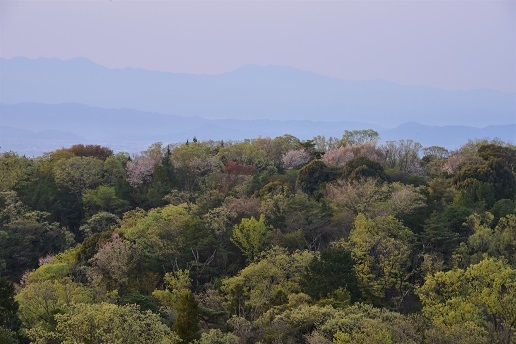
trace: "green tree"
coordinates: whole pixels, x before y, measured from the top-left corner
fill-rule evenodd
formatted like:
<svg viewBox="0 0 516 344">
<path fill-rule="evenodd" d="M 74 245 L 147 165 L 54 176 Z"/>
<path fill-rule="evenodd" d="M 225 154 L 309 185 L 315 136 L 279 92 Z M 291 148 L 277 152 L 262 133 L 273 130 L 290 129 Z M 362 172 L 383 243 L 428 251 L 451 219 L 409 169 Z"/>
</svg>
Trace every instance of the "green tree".
<svg viewBox="0 0 516 344">
<path fill-rule="evenodd" d="M 302 287 L 303 292 L 315 299 L 319 299 L 330 296 L 334 292 L 339 289 L 345 289 L 350 293 L 351 301 L 358 301 L 360 297 L 357 280 L 354 269 L 354 262 L 349 251 L 340 247 L 335 247 L 321 251 L 320 256 L 315 256 L 308 266 L 300 282 Z"/>
<path fill-rule="evenodd" d="M 6 265 L 5 267 L 8 273 L 13 280 L 19 280 L 22 274 L 26 271 L 37 267 L 39 258 L 47 255 L 51 253 L 60 252 L 69 247 L 74 241 L 72 234 L 57 224 L 48 222 L 48 214 L 40 212 L 28 212 L 22 217 L 9 223 L 2 228 L 3 235 L 0 234 L 0 242 L 2 249 L 0 252 L 0 259 L 4 260 Z"/>
<path fill-rule="evenodd" d="M 193 293 L 189 290 L 181 292 L 177 305 L 177 310 L 178 314 L 173 326 L 174 332 L 183 340 L 188 343 L 200 338 L 200 331 L 198 309 L 198 304 Z"/>
<path fill-rule="evenodd" d="M 14 297 L 15 295 L 15 289 L 13 283 L 6 277 L 2 277 L 0 280 L 0 327 L 17 332 L 21 326 L 21 322 L 17 314 L 19 306 Z"/>
<path fill-rule="evenodd" d="M 192 342 L 195 344 L 239 344 L 239 337 L 230 332 L 224 333 L 218 329 L 211 329 L 207 332 L 203 332 L 199 340 Z"/>
<path fill-rule="evenodd" d="M 352 248 L 351 252 L 355 262 L 355 270 L 364 295 L 377 302 L 386 303 L 397 308 L 401 307 L 404 299 L 411 291 L 413 287 L 410 281 L 413 271 L 412 267 L 413 261 L 412 249 L 416 239 L 414 234 L 398 220 L 392 217 L 378 217 L 370 220 L 360 213 L 355 220 L 354 227 L 350 233 L 349 240 Z"/>
<path fill-rule="evenodd" d="M 82 194 L 82 199 L 85 210 L 86 209 L 91 213 L 96 213 L 101 211 L 108 212 L 116 214 L 122 214 L 126 210 L 128 210 L 129 206 L 128 202 L 119 198 L 114 187 L 103 185 L 101 185 L 94 189 L 89 189 L 85 190 Z"/>
<path fill-rule="evenodd" d="M 423 313 L 435 323 L 442 324 L 449 326 L 456 325 L 462 325 L 470 323 L 483 328 L 489 333 L 490 341 L 494 343 L 513 343 L 516 320 L 516 270 L 502 261 L 494 258 L 487 258 L 476 264 L 472 265 L 465 269 L 456 269 L 445 272 L 437 272 L 427 277 L 424 284 L 417 292 L 423 304 Z"/>
<path fill-rule="evenodd" d="M 350 130 L 352 131 L 345 130 L 345 131 L 340 141 L 340 145 L 344 146 L 345 145 L 354 145 L 361 144 L 372 141 L 378 141 L 380 138 L 378 133 L 374 130 L 370 129 L 364 130 Z"/>
<path fill-rule="evenodd" d="M 375 178 L 380 179 L 385 181 L 389 181 L 389 177 L 385 173 L 383 167 L 379 163 L 368 158 L 362 155 L 358 155 L 353 158 L 346 163 L 343 170 L 343 177 L 351 182 L 359 180 L 363 178 Z"/>
<path fill-rule="evenodd" d="M 64 149 L 64 151 L 72 153 L 76 156 L 81 157 L 93 157 L 103 161 L 113 155 L 113 151 L 109 148 L 98 145 L 90 145 L 77 144 L 70 147 L 71 148 Z"/>
<path fill-rule="evenodd" d="M 240 317 L 245 317 L 251 319 L 256 319 L 264 312 L 274 306 L 288 303 L 288 295 L 299 292 L 301 288 L 299 283 L 302 275 L 313 257 L 313 253 L 306 251 L 298 251 L 291 254 L 287 253 L 283 248 L 274 247 L 263 255 L 261 260 L 251 263 L 245 268 L 241 270 L 237 276 L 227 278 L 222 281 L 221 289 L 227 301 L 225 305 L 230 312 Z"/>
<path fill-rule="evenodd" d="M 19 304 L 19 314 L 25 328 L 36 328 L 53 329 L 55 325 L 55 320 L 54 316 L 59 313 L 67 312 L 75 303 L 89 303 L 93 301 L 93 294 L 91 290 L 73 281 L 67 277 L 59 279 L 29 282 L 15 298 Z"/>
<path fill-rule="evenodd" d="M 253 217 L 246 219 L 242 219 L 240 224 L 234 226 L 231 240 L 242 252 L 249 260 L 253 260 L 261 252 L 266 249 L 266 248 L 269 243 L 269 237 L 271 232 L 265 222 L 265 216 L 260 214 L 260 218 L 257 220 Z"/>
<path fill-rule="evenodd" d="M 19 342 L 17 338 L 17 336 L 15 332 L 9 329 L 2 326 L 0 326 L 0 343 L 7 344 L 18 344 Z"/>
<path fill-rule="evenodd" d="M 66 313 L 55 315 L 56 327 L 54 331 L 35 328 L 28 331 L 30 338 L 37 343 L 45 343 L 49 339 L 56 339 L 60 343 L 83 343 L 87 344 L 102 343 L 155 344 L 178 343 L 177 339 L 161 321 L 159 316 L 149 311 L 141 312 L 136 305 L 127 305 L 119 306 L 107 303 L 98 304 L 74 304 Z"/>
<path fill-rule="evenodd" d="M 31 163 L 27 158 L 23 157 L 19 157 L 16 153 L 12 152 L 5 152 L 0 154 L 0 192 L 11 190 L 18 184 L 27 173 L 27 171 Z"/>
<path fill-rule="evenodd" d="M 299 171 L 297 182 L 298 187 L 304 192 L 308 194 L 313 194 L 321 184 L 329 180 L 330 176 L 329 170 L 323 162 L 319 160 L 313 160 L 313 161 L 301 168 Z"/>
<path fill-rule="evenodd" d="M 56 183 L 59 187 L 65 188 L 71 191 L 79 197 L 84 190 L 97 187 L 102 182 L 104 162 L 100 160 L 92 157 L 71 157 L 73 158 L 59 160 L 54 167 L 53 172 Z"/>
<path fill-rule="evenodd" d="M 109 230 L 120 222 L 120 218 L 112 213 L 104 212 L 100 212 L 95 214 L 90 218 L 86 222 L 86 223 L 79 228 L 80 232 L 81 232 L 83 237 L 87 237 L 93 234 Z"/>
</svg>

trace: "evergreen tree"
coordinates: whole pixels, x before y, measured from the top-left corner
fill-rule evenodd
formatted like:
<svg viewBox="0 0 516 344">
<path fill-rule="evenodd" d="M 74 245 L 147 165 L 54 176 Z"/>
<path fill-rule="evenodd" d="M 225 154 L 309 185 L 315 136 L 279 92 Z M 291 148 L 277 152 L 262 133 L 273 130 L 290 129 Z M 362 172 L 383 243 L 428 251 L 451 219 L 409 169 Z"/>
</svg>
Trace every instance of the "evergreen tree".
<svg viewBox="0 0 516 344">
<path fill-rule="evenodd" d="M 19 308 L 18 303 L 14 300 L 15 293 L 14 284 L 6 277 L 2 277 L 4 278 L 0 278 L 0 326 L 6 329 L 11 330 L 15 332 L 18 331 L 21 325 L 21 322 L 17 314 Z"/>
<path fill-rule="evenodd" d="M 200 338 L 200 332 L 198 312 L 198 304 L 193 293 L 189 290 L 185 290 L 180 296 L 177 306 L 178 315 L 173 327 L 174 332 L 183 340 L 188 343 Z"/>
</svg>

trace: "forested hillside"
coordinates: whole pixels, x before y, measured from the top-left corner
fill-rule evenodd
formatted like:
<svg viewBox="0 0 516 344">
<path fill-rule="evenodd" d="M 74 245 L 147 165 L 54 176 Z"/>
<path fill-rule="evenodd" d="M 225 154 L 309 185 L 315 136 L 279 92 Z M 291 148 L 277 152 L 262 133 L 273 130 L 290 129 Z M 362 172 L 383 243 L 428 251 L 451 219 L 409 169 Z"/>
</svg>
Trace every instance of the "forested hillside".
<svg viewBox="0 0 516 344">
<path fill-rule="evenodd" d="M 32 159 L 10 152 L 0 152 L 0 343 L 309 343 L 314 344 L 337 343 L 511 343 L 515 341 L 516 311 L 516 146 L 496 140 L 472 140 L 454 152 L 438 146 L 424 147 L 412 140 L 379 142 L 378 134 L 372 130 L 345 131 L 341 138 L 319 136 L 306 142 L 290 135 L 233 142 L 192 140 L 176 145 L 153 144 L 135 157 L 97 145 L 76 145 L 56 150 Z"/>
</svg>

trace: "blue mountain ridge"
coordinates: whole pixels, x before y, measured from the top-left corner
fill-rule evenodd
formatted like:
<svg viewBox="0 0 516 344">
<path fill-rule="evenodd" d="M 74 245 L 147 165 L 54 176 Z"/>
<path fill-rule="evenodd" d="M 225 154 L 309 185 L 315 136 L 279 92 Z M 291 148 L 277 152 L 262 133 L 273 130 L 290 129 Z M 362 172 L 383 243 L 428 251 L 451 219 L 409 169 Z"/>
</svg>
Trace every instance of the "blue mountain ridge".
<svg viewBox="0 0 516 344">
<path fill-rule="evenodd" d="M 0 60 L 0 102 L 10 104 L 33 102 L 50 104 L 79 103 L 102 108 L 122 108 L 167 114 L 175 114 L 187 117 L 197 116 L 207 119 L 245 119 L 343 121 L 364 122 L 386 127 L 393 127 L 408 122 L 416 122 L 428 125 L 466 125 L 476 127 L 516 123 L 516 94 L 484 89 L 464 91 L 451 91 L 425 86 L 405 86 L 379 80 L 360 81 L 344 80 L 323 76 L 287 67 L 271 66 L 245 66 L 234 71 L 216 75 L 200 75 L 151 71 L 133 68 L 111 69 L 103 67 L 83 58 L 69 60 L 13 58 Z"/>
<path fill-rule="evenodd" d="M 340 121 L 331 122 L 294 120 L 235 120 L 231 119 L 211 120 L 198 117 L 187 117 L 140 111 L 132 109 L 110 109 L 94 107 L 76 103 L 54 104 L 21 103 L 19 104 L 0 104 L 0 151 L 13 151 L 29 156 L 37 156 L 49 151 L 79 143 L 105 145 L 117 151 L 138 153 L 154 142 L 175 143 L 191 140 L 194 136 L 201 140 L 238 140 L 261 137 L 273 137 L 290 134 L 306 140 L 318 135 L 341 137 L 345 130 L 366 129 L 370 128 L 378 131 L 383 142 L 388 140 L 411 139 L 419 142 L 426 146 L 438 145 L 455 150 L 470 139 L 483 138 L 499 138 L 513 144 L 516 140 L 516 124 L 496 125 L 479 128 L 468 126 L 430 126 L 412 122 L 403 124 L 394 128 L 387 128 L 367 123 Z"/>
</svg>

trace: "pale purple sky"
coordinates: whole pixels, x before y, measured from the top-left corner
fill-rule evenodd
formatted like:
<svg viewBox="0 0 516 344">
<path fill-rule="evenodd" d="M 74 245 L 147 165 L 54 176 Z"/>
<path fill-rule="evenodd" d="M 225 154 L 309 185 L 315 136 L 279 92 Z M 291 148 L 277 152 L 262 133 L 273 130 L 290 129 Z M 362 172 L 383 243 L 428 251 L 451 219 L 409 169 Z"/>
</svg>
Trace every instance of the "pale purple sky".
<svg viewBox="0 0 516 344">
<path fill-rule="evenodd" d="M 487 88 L 516 92 L 516 1 L 300 1 L 137 1 L 0 1 L 0 57 L 24 56 L 32 58 L 51 57 L 66 59 L 84 57 L 107 67 L 133 67 L 165 71 L 195 73 L 223 73 L 247 64 L 290 66 L 324 75 L 356 80 L 382 79 L 405 84 L 430 85 L 448 89 L 464 89 Z"/>
</svg>

